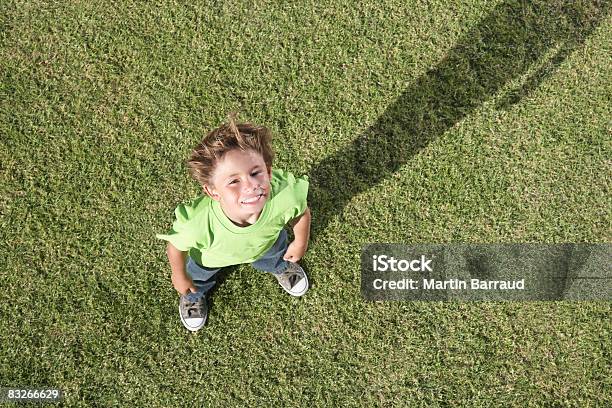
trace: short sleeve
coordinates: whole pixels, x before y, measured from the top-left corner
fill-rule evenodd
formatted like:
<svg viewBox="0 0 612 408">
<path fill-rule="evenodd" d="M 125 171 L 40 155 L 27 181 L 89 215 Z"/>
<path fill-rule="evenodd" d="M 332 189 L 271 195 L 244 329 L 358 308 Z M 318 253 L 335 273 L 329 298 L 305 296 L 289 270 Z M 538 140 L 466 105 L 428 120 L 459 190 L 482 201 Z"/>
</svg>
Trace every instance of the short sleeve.
<svg viewBox="0 0 612 408">
<path fill-rule="evenodd" d="M 196 240 L 194 236 L 193 231 L 189 222 L 193 214 L 193 210 L 192 206 L 180 204 L 175 210 L 176 219 L 173 223 L 172 229 L 166 234 L 156 234 L 157 238 L 168 241 L 176 248 L 181 251 L 187 251 L 191 248 L 196 246 Z"/>
</svg>

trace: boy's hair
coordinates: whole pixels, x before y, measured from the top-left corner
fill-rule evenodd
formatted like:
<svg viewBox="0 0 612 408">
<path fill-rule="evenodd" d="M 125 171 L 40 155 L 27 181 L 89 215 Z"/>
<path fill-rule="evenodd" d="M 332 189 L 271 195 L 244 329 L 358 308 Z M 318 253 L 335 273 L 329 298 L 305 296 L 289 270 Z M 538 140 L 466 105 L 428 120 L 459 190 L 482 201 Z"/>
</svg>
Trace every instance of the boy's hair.
<svg viewBox="0 0 612 408">
<path fill-rule="evenodd" d="M 243 151 L 252 150 L 261 154 L 267 167 L 271 167 L 274 156 L 274 153 L 271 147 L 271 132 L 265 127 L 256 125 L 249 123 L 236 123 L 236 112 L 231 112 L 228 116 L 230 121 L 209 132 L 195 148 L 192 152 L 190 157 L 187 161 L 187 166 L 192 177 L 202 185 L 211 185 L 211 177 L 217 163 L 228 151 L 235 149 L 239 149 Z"/>
</svg>

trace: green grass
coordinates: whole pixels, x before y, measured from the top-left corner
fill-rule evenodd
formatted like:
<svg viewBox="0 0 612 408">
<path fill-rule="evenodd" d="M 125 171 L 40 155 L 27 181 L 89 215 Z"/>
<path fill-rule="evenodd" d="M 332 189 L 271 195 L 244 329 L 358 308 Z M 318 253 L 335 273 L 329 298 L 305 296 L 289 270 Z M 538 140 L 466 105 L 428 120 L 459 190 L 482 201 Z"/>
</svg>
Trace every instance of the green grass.
<svg viewBox="0 0 612 408">
<path fill-rule="evenodd" d="M 602 1 L 520 3 L 511 1 L 411 2 L 388 0 L 361 4 L 305 2 L 198 3 L 186 2 L 28 2 L 4 0 L 0 9 L 0 385 L 57 386 L 65 391 L 67 406 L 305 405 L 390 406 L 610 406 L 610 302 L 459 303 L 395 302 L 365 303 L 360 296 L 359 254 L 364 243 L 378 242 L 611 242 L 610 117 L 612 31 L 609 5 Z M 153 236 L 170 228 L 175 205 L 200 193 L 183 164 L 192 146 L 236 108 L 243 118 L 272 128 L 278 167 L 311 176 L 312 242 L 304 261 L 313 287 L 303 299 L 289 298 L 271 277 L 260 275 L 246 265 L 233 268 L 213 296 L 208 327 L 194 335 L 181 327 L 164 244 Z"/>
</svg>

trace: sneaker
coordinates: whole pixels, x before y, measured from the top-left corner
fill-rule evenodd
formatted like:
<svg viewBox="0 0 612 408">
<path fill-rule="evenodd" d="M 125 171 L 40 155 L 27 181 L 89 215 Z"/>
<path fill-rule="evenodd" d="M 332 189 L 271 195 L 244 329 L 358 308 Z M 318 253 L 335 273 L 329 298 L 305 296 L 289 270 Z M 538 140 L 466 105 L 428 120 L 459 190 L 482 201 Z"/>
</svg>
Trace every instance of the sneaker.
<svg viewBox="0 0 612 408">
<path fill-rule="evenodd" d="M 288 260 L 288 268 L 283 272 L 279 274 L 273 274 L 276 278 L 283 289 L 288 293 L 293 296 L 299 297 L 306 293 L 309 287 L 307 276 L 301 266 L 296 263 L 290 262 Z"/>
<path fill-rule="evenodd" d="M 182 323 L 190 331 L 194 332 L 200 329 L 206 323 L 208 312 L 208 307 L 206 299 L 206 296 L 202 296 L 198 301 L 194 302 L 189 301 L 185 295 L 181 295 L 179 303 L 179 312 Z"/>
</svg>

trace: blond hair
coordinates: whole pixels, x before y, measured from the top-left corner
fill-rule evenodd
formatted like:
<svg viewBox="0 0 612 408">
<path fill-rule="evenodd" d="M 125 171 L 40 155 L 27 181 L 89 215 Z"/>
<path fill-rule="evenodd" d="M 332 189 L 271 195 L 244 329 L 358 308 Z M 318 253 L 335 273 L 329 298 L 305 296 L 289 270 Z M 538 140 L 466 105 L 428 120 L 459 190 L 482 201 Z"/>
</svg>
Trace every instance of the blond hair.
<svg viewBox="0 0 612 408">
<path fill-rule="evenodd" d="M 274 157 L 274 153 L 271 147 L 271 132 L 265 127 L 255 125 L 251 123 L 236 123 L 236 113 L 232 112 L 228 115 L 229 121 L 210 131 L 193 150 L 190 157 L 187 161 L 187 166 L 192 177 L 202 185 L 211 185 L 211 178 L 217 163 L 230 150 L 237 149 L 244 151 L 252 150 L 261 154 L 267 167 L 270 168 Z"/>
</svg>

